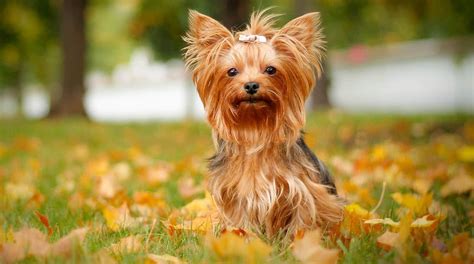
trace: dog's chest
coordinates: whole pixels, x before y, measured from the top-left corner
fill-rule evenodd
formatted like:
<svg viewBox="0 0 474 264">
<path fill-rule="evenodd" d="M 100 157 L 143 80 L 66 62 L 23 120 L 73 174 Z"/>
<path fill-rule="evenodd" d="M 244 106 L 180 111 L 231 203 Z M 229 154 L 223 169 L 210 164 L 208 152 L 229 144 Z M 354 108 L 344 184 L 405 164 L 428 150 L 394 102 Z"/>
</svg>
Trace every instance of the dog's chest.
<svg viewBox="0 0 474 264">
<path fill-rule="evenodd" d="M 289 164 L 287 160 L 276 155 L 264 157 L 264 156 L 255 155 L 255 156 L 238 157 L 230 159 L 211 169 L 210 190 L 216 200 L 217 204 L 228 219 L 233 223 L 241 226 L 245 226 L 263 223 L 271 210 L 273 211 L 282 204 L 292 203 L 292 197 L 299 188 L 305 188 L 305 186 L 299 183 L 299 179 L 303 173 L 302 168 L 295 164 Z"/>
</svg>

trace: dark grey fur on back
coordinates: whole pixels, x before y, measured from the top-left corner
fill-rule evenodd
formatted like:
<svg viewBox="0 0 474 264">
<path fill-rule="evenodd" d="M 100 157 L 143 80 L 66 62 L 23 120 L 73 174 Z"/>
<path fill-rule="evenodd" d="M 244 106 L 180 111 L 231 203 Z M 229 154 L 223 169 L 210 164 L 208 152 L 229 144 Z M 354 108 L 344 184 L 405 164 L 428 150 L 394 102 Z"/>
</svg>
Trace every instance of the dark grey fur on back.
<svg viewBox="0 0 474 264">
<path fill-rule="evenodd" d="M 304 141 L 302 137 L 297 141 L 298 145 L 310 159 L 320 174 L 320 178 L 321 184 L 326 185 L 329 193 L 336 195 L 337 195 L 337 192 L 336 187 L 330 173 L 323 163 L 309 148 Z"/>
</svg>

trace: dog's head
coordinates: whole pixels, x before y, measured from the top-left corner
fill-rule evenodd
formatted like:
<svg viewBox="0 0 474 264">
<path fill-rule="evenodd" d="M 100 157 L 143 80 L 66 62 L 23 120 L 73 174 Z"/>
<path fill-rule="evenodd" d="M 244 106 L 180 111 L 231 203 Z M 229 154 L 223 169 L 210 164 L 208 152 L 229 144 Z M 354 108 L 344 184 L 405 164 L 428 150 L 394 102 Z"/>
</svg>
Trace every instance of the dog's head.
<svg viewBox="0 0 474 264">
<path fill-rule="evenodd" d="M 310 13 L 294 19 L 280 29 L 273 28 L 275 15 L 266 15 L 262 12 L 252 14 L 249 26 L 242 32 L 231 32 L 214 19 L 194 11 L 189 12 L 189 30 L 184 38 L 187 43 L 185 50 L 185 58 L 188 69 L 192 71 L 193 79 L 205 108 L 208 121 L 219 137 L 227 141 L 248 145 L 267 143 L 295 141 L 305 122 L 304 104 L 321 70 L 320 64 L 324 49 L 318 13 Z"/>
</svg>

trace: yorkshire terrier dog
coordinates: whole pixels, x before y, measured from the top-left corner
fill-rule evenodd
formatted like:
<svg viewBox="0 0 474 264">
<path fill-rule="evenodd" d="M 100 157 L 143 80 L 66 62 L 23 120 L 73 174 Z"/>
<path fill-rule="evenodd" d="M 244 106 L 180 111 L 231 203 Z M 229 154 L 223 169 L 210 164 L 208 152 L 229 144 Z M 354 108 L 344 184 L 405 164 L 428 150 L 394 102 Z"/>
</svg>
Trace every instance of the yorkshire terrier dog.
<svg viewBox="0 0 474 264">
<path fill-rule="evenodd" d="M 294 235 L 296 231 L 308 230 L 338 222 L 342 216 L 342 204 L 330 175 L 322 163 L 311 151 L 303 140 L 302 131 L 305 121 L 305 103 L 321 71 L 321 61 L 324 50 L 324 41 L 321 31 L 318 13 L 310 13 L 294 19 L 280 29 L 273 27 L 276 15 L 266 15 L 265 11 L 252 14 L 249 25 L 242 32 L 232 32 L 212 18 L 194 11 L 189 12 L 189 30 L 184 38 L 187 44 L 184 57 L 205 108 L 207 120 L 212 128 L 213 137 L 217 152 L 210 162 L 209 189 L 216 203 L 224 224 L 234 227 L 254 230 L 270 238 Z"/>
</svg>

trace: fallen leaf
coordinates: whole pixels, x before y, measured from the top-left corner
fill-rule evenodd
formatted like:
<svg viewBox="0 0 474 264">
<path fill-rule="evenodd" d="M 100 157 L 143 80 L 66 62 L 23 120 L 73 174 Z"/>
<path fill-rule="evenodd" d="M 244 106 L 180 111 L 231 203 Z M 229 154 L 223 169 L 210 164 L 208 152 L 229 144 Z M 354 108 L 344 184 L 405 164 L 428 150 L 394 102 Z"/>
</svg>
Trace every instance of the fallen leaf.
<svg viewBox="0 0 474 264">
<path fill-rule="evenodd" d="M 460 194 L 474 190 L 474 179 L 470 176 L 465 173 L 463 173 L 455 177 L 450 180 L 442 187 L 440 192 L 443 197 L 446 197 L 452 194 Z"/>
<path fill-rule="evenodd" d="M 43 225 L 45 226 L 48 231 L 48 236 L 51 236 L 53 232 L 53 230 L 50 225 L 47 216 L 41 214 L 40 212 L 36 211 L 35 213 L 38 218 Z"/>
<path fill-rule="evenodd" d="M 130 236 L 123 238 L 118 242 L 113 244 L 109 247 L 112 252 L 116 255 L 132 253 L 134 253 L 138 252 L 144 248 L 143 245 L 143 237 L 139 235 L 132 235 L 134 236 Z"/>
<path fill-rule="evenodd" d="M 389 232 L 391 231 L 386 231 L 386 232 L 377 238 L 377 246 L 387 251 L 388 251 L 395 247 L 400 245 L 400 237 L 399 233 Z"/>
<path fill-rule="evenodd" d="M 22 200 L 27 200 L 31 199 L 36 191 L 35 187 L 30 184 L 22 183 L 15 183 L 7 182 L 5 186 L 5 192 L 7 200 L 13 200 L 11 201 Z"/>
<path fill-rule="evenodd" d="M 306 232 L 301 239 L 295 239 L 293 247 L 292 252 L 296 259 L 297 259 L 303 263 L 307 263 L 330 264 L 337 263 L 338 258 L 339 250 L 335 249 L 328 249 L 321 246 L 321 234 L 319 230 L 313 230 L 315 231 Z"/>
<path fill-rule="evenodd" d="M 143 219 L 132 217 L 128 207 L 125 203 L 118 208 L 111 206 L 106 206 L 102 211 L 103 217 L 105 218 L 107 227 L 108 227 L 113 231 L 117 231 L 124 228 L 128 228 L 137 226 Z"/>
<path fill-rule="evenodd" d="M 364 224 L 373 225 L 379 225 L 379 224 L 392 226 L 393 227 L 399 227 L 399 225 L 400 223 L 393 220 L 389 218 L 386 218 L 382 219 L 371 219 L 364 221 Z"/>
<path fill-rule="evenodd" d="M 474 145 L 470 145 L 472 146 L 465 146 L 459 149 L 458 152 L 458 159 L 464 162 L 474 162 Z"/>
<path fill-rule="evenodd" d="M 191 198 L 193 196 L 203 191 L 204 190 L 203 186 L 197 185 L 195 185 L 194 179 L 189 177 L 185 178 L 183 178 L 178 181 L 178 190 L 181 196 L 185 199 Z"/>
<path fill-rule="evenodd" d="M 97 190 L 98 195 L 105 198 L 110 199 L 112 198 L 123 189 L 121 185 L 121 180 L 119 176 L 114 173 L 109 172 L 99 178 L 99 182 Z"/>
<path fill-rule="evenodd" d="M 146 259 L 145 264 L 183 264 L 187 262 L 184 262 L 178 258 L 177 257 L 166 254 L 162 255 L 148 254 Z"/>
<path fill-rule="evenodd" d="M 245 238 L 236 234 L 232 232 L 226 232 L 217 238 L 210 234 L 207 240 L 207 244 L 215 253 L 219 260 L 226 262 L 226 261 L 233 262 L 231 261 L 243 260 L 243 263 L 263 263 L 267 258 L 273 249 L 258 238 L 252 238 L 248 240 Z"/>
<path fill-rule="evenodd" d="M 24 228 L 14 233 L 14 242 L 3 244 L 0 249 L 0 260 L 6 263 L 12 263 L 23 259 L 29 256 L 43 258 L 49 256 L 53 256 L 70 257 L 75 245 L 81 244 L 87 232 L 87 228 L 82 228 L 71 231 L 70 233 L 52 244 L 49 243 L 46 236 L 38 230 L 33 228 Z"/>
<path fill-rule="evenodd" d="M 69 233 L 69 234 L 63 237 L 50 246 L 50 251 L 51 255 L 57 256 L 61 256 L 65 258 L 66 258 L 70 257 L 73 251 L 76 246 L 81 244 L 84 240 L 88 230 L 88 228 L 81 228 L 73 230 Z"/>
<path fill-rule="evenodd" d="M 407 193 L 408 194 L 402 194 L 397 192 L 392 194 L 392 198 L 399 204 L 407 208 L 413 212 L 414 214 L 418 216 L 427 214 L 429 208 L 432 202 L 432 194 L 430 193 L 421 196 Z"/>
</svg>

